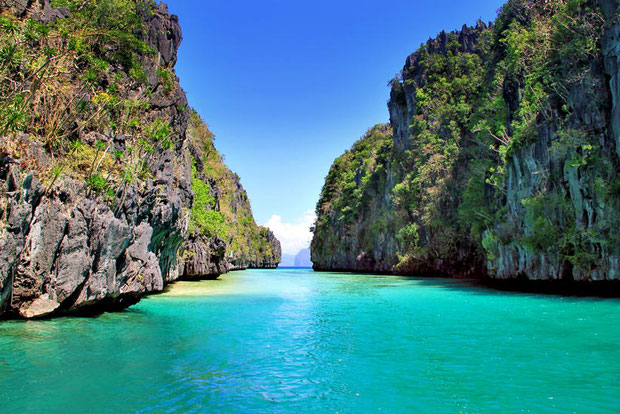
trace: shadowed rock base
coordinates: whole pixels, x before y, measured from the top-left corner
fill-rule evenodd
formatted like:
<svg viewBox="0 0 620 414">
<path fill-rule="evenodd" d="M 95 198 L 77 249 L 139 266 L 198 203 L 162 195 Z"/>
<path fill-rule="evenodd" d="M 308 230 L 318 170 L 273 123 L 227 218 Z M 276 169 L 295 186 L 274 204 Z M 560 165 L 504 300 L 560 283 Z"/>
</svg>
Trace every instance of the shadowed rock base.
<svg viewBox="0 0 620 414">
<path fill-rule="evenodd" d="M 586 0 L 577 8 L 571 2 L 516 0 L 507 2 L 493 25 L 479 24 L 450 33 L 442 32 L 409 57 L 401 73 L 389 83 L 392 87 L 389 104 L 390 124 L 375 126 L 332 164 L 316 208 L 317 216 L 311 248 L 315 270 L 428 275 L 499 279 L 496 285 L 535 291 L 617 295 L 615 287 L 620 279 L 620 195 L 618 184 L 620 173 L 620 0 Z M 537 64 L 514 49 L 538 51 Z M 579 57 L 585 43 L 593 45 L 586 55 Z"/>
<path fill-rule="evenodd" d="M 468 276 L 459 277 L 442 274 L 400 274 L 392 272 L 370 271 L 353 271 L 349 269 L 321 269 L 316 267 L 312 268 L 315 272 L 338 273 L 343 273 L 365 275 L 377 275 L 406 277 L 429 280 L 456 279 L 466 281 L 473 285 L 501 291 L 541 294 L 546 294 L 581 297 L 620 298 L 620 281 L 616 280 L 610 281 L 594 281 L 548 280 L 531 280 L 524 277 L 515 279 L 495 279 L 487 277 L 479 278 L 472 278 Z"/>
<path fill-rule="evenodd" d="M 114 297 L 110 296 L 81 305 L 79 308 L 71 308 L 63 309 L 52 301 L 48 302 L 55 307 L 51 308 L 43 302 L 40 307 L 36 302 L 41 301 L 41 297 L 31 304 L 29 309 L 33 312 L 27 310 L 18 312 L 14 311 L 10 311 L 2 315 L 2 320 L 16 320 L 25 319 L 43 320 L 66 316 L 91 317 L 95 317 L 107 312 L 120 312 L 137 303 L 144 297 L 150 295 L 147 293 L 133 293 L 129 294 L 125 294 Z"/>
<path fill-rule="evenodd" d="M 110 65 L 94 88 L 103 96 L 108 96 L 103 85 L 115 85 L 119 102 L 141 102 L 133 120 L 149 129 L 161 124 L 167 140 L 152 138 L 136 161 L 132 161 L 142 133 L 119 133 L 124 128 L 105 128 L 98 122 L 89 123 L 67 108 L 48 115 L 51 119 L 68 117 L 63 123 L 70 132 L 66 144 L 74 139 L 84 153 L 66 149 L 50 151 L 40 129 L 33 125 L 20 126 L 15 134 L 6 129 L 0 133 L 0 318 L 43 318 L 60 315 L 90 315 L 127 308 L 148 294 L 162 291 L 167 284 L 182 278 L 189 280 L 215 278 L 228 271 L 227 244 L 218 237 L 188 234 L 192 208 L 196 203 L 193 168 L 197 155 L 188 101 L 173 71 L 182 36 L 177 17 L 169 14 L 165 3 L 128 1 L 118 13 L 131 13 L 131 19 L 141 19 L 145 30 L 136 35 L 155 53 L 135 52 L 142 73 L 140 82 L 134 82 L 124 65 Z M 0 0 L 0 12 L 13 14 L 21 26 L 31 19 L 56 30 L 51 23 L 59 19 L 87 19 L 77 9 L 70 14 L 66 9 L 52 7 L 50 0 Z M 236 184 L 229 198 L 218 199 L 215 183 L 211 197 L 216 200 L 218 209 L 234 210 L 234 204 L 245 206 L 243 219 L 254 224 L 252 234 L 261 236 L 269 264 L 279 262 L 280 244 L 270 232 L 255 225 L 248 199 L 236 176 L 218 159 L 212 168 L 226 171 Z M 71 64 L 66 67 L 71 76 L 60 76 L 66 69 L 55 71 L 54 90 L 71 90 L 77 102 L 91 102 L 92 95 L 82 96 L 82 88 L 77 80 L 82 78 L 81 67 Z M 65 100 L 44 87 L 33 87 L 33 77 L 24 76 L 24 65 L 16 65 L 10 76 L 25 79 L 23 88 L 32 90 L 29 102 Z M 263 258 L 252 251 L 252 240 L 243 233 L 238 241 L 248 256 Z M 96 58 L 106 58 L 111 46 L 99 45 Z M 33 52 L 46 46 L 33 40 L 27 45 Z M 106 184 L 94 187 L 87 182 L 95 176 Z M 106 2 L 84 2 L 83 7 L 97 6 Z M 32 113 L 48 110 L 33 104 Z M 111 111 L 110 122 L 122 124 Z M 94 147 L 102 143 L 107 148 L 101 152 Z"/>
<path fill-rule="evenodd" d="M 503 280 L 497 279 L 485 278 L 476 281 L 482 286 L 504 291 L 528 293 L 553 294 L 565 296 L 613 298 L 620 298 L 620 281 L 598 281 L 594 282 L 578 281 L 552 280 L 531 280 L 527 278 Z"/>
</svg>

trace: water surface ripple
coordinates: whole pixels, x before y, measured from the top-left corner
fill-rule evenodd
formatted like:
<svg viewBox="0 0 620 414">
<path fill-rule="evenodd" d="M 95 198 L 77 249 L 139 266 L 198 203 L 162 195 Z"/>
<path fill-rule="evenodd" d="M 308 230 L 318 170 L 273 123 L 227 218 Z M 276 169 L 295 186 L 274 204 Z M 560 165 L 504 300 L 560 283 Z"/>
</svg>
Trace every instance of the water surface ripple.
<svg viewBox="0 0 620 414">
<path fill-rule="evenodd" d="M 215 281 L 177 283 L 165 294 L 149 297 L 127 311 L 93 318 L 64 318 L 46 321 L 0 323 L 0 413 L 42 412 L 128 412 L 145 413 L 178 412 L 251 412 L 524 413 L 611 413 L 620 411 L 620 300 L 614 299 L 579 298 L 499 292 L 460 281 L 325 273 L 284 269 L 235 272 Z"/>
</svg>

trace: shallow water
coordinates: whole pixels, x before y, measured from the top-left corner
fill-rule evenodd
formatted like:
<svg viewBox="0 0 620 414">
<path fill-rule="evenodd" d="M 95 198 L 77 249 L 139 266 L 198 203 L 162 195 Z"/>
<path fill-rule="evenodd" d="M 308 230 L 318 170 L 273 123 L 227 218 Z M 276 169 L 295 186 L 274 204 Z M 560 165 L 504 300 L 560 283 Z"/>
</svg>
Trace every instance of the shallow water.
<svg viewBox="0 0 620 414">
<path fill-rule="evenodd" d="M 613 413 L 620 408 L 620 300 L 565 297 L 499 292 L 455 280 L 415 279 L 387 276 L 314 273 L 310 271 L 285 269 L 236 272 L 214 281 L 176 283 L 166 294 L 149 297 L 127 311 L 93 318 L 64 318 L 46 321 L 0 323 L 0 412 L 139 412 L 283 412 L 550 413 Z"/>
</svg>

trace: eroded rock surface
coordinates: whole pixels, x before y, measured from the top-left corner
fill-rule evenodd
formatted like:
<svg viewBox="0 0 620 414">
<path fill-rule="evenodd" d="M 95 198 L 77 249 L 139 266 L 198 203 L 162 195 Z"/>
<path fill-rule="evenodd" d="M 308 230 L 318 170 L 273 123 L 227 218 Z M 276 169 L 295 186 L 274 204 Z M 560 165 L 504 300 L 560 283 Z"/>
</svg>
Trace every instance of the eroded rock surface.
<svg viewBox="0 0 620 414">
<path fill-rule="evenodd" d="M 188 130 L 190 118 L 187 99 L 173 70 L 182 37 L 178 17 L 169 15 L 166 4 L 152 5 L 145 1 L 140 13 L 145 27 L 140 37 L 154 52 L 139 56 L 140 68 L 144 73 L 139 83 L 133 80 L 122 66 L 110 67 L 110 73 L 102 74 L 101 84 L 108 85 L 120 79 L 125 89 L 119 89 L 122 99 L 138 101 L 148 99 L 148 104 L 139 121 L 144 124 L 166 125 L 166 137 L 171 143 L 151 149 L 142 166 L 143 173 L 139 179 L 123 181 L 115 193 L 95 192 L 79 174 L 62 174 L 57 181 L 31 171 L 50 171 L 56 161 L 37 136 L 19 133 L 0 136 L 1 148 L 21 148 L 20 155 L 0 155 L 0 318 L 12 317 L 33 318 L 76 312 L 90 313 L 126 307 L 136 302 L 145 294 L 161 291 L 165 285 L 182 277 L 191 278 L 217 277 L 231 268 L 225 256 L 227 246 L 221 239 L 187 234 L 195 194 L 192 185 L 192 158 Z M 9 10 L 20 19 L 31 18 L 46 24 L 71 16 L 66 9 L 53 9 L 48 0 L 0 1 L 0 10 Z M 77 139 L 90 149 L 102 142 L 112 142 L 106 153 L 131 154 L 130 143 L 122 132 L 109 139 L 108 129 L 78 128 Z M 92 94 L 84 97 L 92 102 Z"/>
<path fill-rule="evenodd" d="M 584 282 L 617 281 L 620 277 L 620 244 L 617 230 L 620 226 L 620 198 L 617 191 L 620 172 L 620 30 L 620 3 L 616 0 L 591 0 L 576 8 L 566 8 L 566 2 L 517 0 L 506 3 L 494 24 L 482 23 L 431 39 L 407 59 L 399 76 L 393 80 L 389 106 L 391 135 L 377 125 L 331 166 L 317 209 L 318 218 L 312 243 L 312 260 L 316 270 L 331 270 L 481 277 L 543 281 Z M 535 62 L 544 51 L 547 61 Z M 544 41 L 546 34 L 554 37 L 550 44 Z M 592 50 L 584 50 L 585 43 L 592 45 Z M 534 37 L 522 37 L 525 30 Z"/>
</svg>

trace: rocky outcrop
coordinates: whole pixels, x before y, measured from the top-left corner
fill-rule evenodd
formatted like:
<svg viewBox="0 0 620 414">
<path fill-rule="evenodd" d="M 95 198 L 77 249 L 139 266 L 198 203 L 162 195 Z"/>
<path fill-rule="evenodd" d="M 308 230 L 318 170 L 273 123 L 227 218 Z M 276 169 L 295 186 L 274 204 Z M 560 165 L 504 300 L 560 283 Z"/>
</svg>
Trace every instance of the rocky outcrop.
<svg viewBox="0 0 620 414">
<path fill-rule="evenodd" d="M 253 216 L 248 195 L 241 184 L 239 176 L 231 171 L 223 162 L 223 158 L 214 145 L 214 136 L 196 112 L 190 111 L 189 145 L 193 166 L 192 176 L 194 190 L 196 195 L 190 218 L 189 238 L 183 247 L 183 256 L 189 259 L 185 267 L 185 278 L 203 277 L 212 278 L 229 271 L 251 268 L 276 268 L 281 259 L 280 243 L 268 229 L 257 225 Z"/>
<path fill-rule="evenodd" d="M 375 125 L 352 148 L 334 162 L 327 177 L 321 196 L 317 205 L 317 220 L 311 245 L 311 258 L 315 271 L 349 271 L 391 273 L 396 265 L 400 245 L 395 230 L 403 221 L 393 202 L 390 192 L 402 174 L 392 160 L 393 148 L 398 140 L 393 134 L 391 125 Z"/>
<path fill-rule="evenodd" d="M 187 280 L 216 278 L 230 270 L 230 267 L 225 258 L 226 244 L 221 238 L 209 238 L 202 235 L 191 235 L 184 245 L 184 269 L 183 278 Z"/>
<path fill-rule="evenodd" d="M 152 8 L 144 8 L 142 14 L 142 18 L 145 23 L 145 35 L 149 43 L 158 54 L 157 59 L 159 64 L 172 67 L 176 64 L 177 56 L 177 52 L 182 40 L 182 32 L 177 15 L 170 15 L 166 4 L 162 2 Z"/>
<path fill-rule="evenodd" d="M 0 164 L 0 181 L 4 203 L 2 210 L 3 224 L 0 234 L 0 251 L 4 258 L 0 274 L 2 293 L 0 313 L 30 318 L 94 307 L 110 308 L 126 306 L 136 302 L 143 294 L 162 290 L 165 283 L 179 278 L 176 255 L 184 236 L 187 218 L 183 213 L 183 207 L 191 204 L 192 196 L 190 168 L 185 155 L 185 133 L 188 117 L 177 108 L 188 104 L 184 94 L 177 86 L 175 94 L 167 94 L 158 89 L 152 96 L 156 103 L 146 116 L 151 119 L 159 118 L 171 120 L 173 148 L 156 154 L 149 161 L 152 178 L 128 187 L 123 203 L 115 209 L 101 197 L 94 197 L 82 181 L 66 176 L 52 188 L 42 185 L 39 179 L 22 166 L 24 160 L 5 158 Z M 177 23 L 160 5 L 148 21 L 145 42 L 171 60 L 170 51 L 176 51 L 181 36 L 162 38 L 159 34 L 164 26 L 174 33 L 181 33 Z M 67 17 L 68 11 L 51 9 L 48 1 L 30 3 L 22 11 L 44 23 L 53 18 Z M 145 58 L 146 72 L 151 74 L 151 85 L 156 86 L 156 62 Z M 38 142 L 25 136 L 9 136 L 4 138 L 16 145 Z M 38 163 L 51 165 L 52 161 L 44 148 L 37 148 Z M 114 144 L 118 151 L 125 149 L 120 135 Z"/>
<path fill-rule="evenodd" d="M 167 204 L 153 203 L 148 210 L 137 210 L 136 213 L 158 215 L 160 222 L 141 220 L 127 212 L 117 217 L 107 204 L 99 200 L 84 197 L 83 186 L 75 182 L 66 181 L 60 189 L 48 193 L 35 177 L 21 173 L 18 166 L 5 164 L 1 167 L 5 172 L 0 178 L 7 200 L 2 212 L 6 223 L 0 234 L 1 253 L 4 258 L 0 275 L 2 279 L 2 311 L 28 317 L 44 316 L 52 312 L 74 310 L 95 305 L 105 299 L 107 306 L 134 304 L 144 293 L 163 290 L 164 278 L 171 280 L 178 278 L 169 263 L 160 263 L 157 254 L 165 258 L 165 250 L 176 251 L 180 243 L 173 236 L 181 230 L 177 226 L 178 214 Z M 153 245 L 159 234 L 161 238 L 159 245 Z M 167 223 L 171 228 L 161 230 Z"/>
<path fill-rule="evenodd" d="M 619 158 L 620 156 L 620 1 L 616 0 L 600 0 L 600 5 L 606 20 L 605 32 L 602 38 L 602 51 L 604 58 L 605 70 L 609 78 L 609 85 L 612 96 L 611 128 L 615 137 L 616 149 Z"/>
<path fill-rule="evenodd" d="M 50 3 L 50 0 L 2 0 L 0 3 L 0 11 L 4 9 L 12 10 L 16 15 L 22 17 L 27 14 L 39 21 L 46 23 L 52 22 L 59 18 L 64 18 L 68 17 L 69 13 L 66 8 L 53 8 Z"/>
<path fill-rule="evenodd" d="M 465 56 L 482 55 L 483 51 L 477 40 L 491 29 L 485 24 L 479 21 L 476 27 L 464 26 L 462 30 L 450 33 L 443 32 L 435 39 L 430 39 L 418 51 L 407 58 L 401 74 L 391 82 L 392 89 L 388 106 L 390 117 L 389 131 L 383 126 L 375 126 L 332 166 L 317 207 L 317 221 L 311 247 L 314 270 L 358 271 L 363 272 L 470 276 L 484 274 L 484 264 L 470 240 L 451 225 L 457 218 L 459 198 L 451 195 L 455 188 L 464 188 L 468 178 L 462 171 L 467 162 L 454 155 L 452 160 L 437 159 L 433 162 L 451 166 L 428 177 L 418 176 L 418 172 L 427 160 L 415 159 L 405 154 L 424 153 L 425 145 L 412 134 L 412 125 L 416 120 L 435 121 L 418 106 L 418 92 L 429 84 L 429 56 L 447 57 L 461 54 Z M 415 187 L 432 186 L 438 184 L 427 197 L 437 204 L 425 206 L 439 217 L 431 219 L 416 206 L 426 202 L 419 199 L 422 188 L 417 189 L 417 194 L 411 195 L 414 180 L 422 182 Z M 352 183 L 361 201 L 357 201 L 342 188 L 331 190 L 332 188 Z M 473 140 L 465 135 L 456 146 L 467 147 L 473 145 Z M 437 134 L 442 140 L 449 141 L 447 128 L 437 128 Z M 401 197 L 394 193 L 398 187 L 409 194 Z M 412 233 L 409 241 L 404 234 L 408 231 Z"/>
<path fill-rule="evenodd" d="M 580 82 L 567 82 L 564 108 L 568 108 L 568 114 L 563 114 L 562 100 L 556 98 L 550 101 L 548 109 L 539 114 L 534 141 L 517 146 L 506 158 L 506 201 L 493 229 L 484 233 L 489 273 L 497 279 L 525 278 L 534 280 L 613 281 L 620 279 L 620 248 L 616 229 L 620 227 L 620 199 L 614 187 L 620 170 L 618 159 L 620 115 L 617 99 L 620 85 L 617 65 L 620 40 L 617 35 L 618 25 L 618 2 L 601 1 L 600 5 L 606 19 L 601 40 L 602 48 L 585 62 L 578 63 L 570 58 L 562 62 L 564 78 L 570 79 L 578 72 Z M 518 102 L 524 87 L 520 80 L 515 80 L 516 89 L 505 89 L 504 94 L 506 102 Z"/>
<path fill-rule="evenodd" d="M 260 229 L 261 239 L 265 241 L 251 260 L 248 268 L 262 268 L 273 269 L 277 268 L 281 260 L 282 251 L 280 242 L 273 233 L 272 231 L 262 226 Z"/>
<path fill-rule="evenodd" d="M 231 270 L 241 270 L 249 268 L 259 268 L 276 269 L 281 260 L 281 246 L 279 241 L 269 229 L 256 224 L 251 213 L 250 201 L 237 175 L 233 174 L 228 176 L 233 190 L 232 199 L 228 201 L 232 218 L 230 228 L 232 232 L 230 245 L 226 255 Z M 224 193 L 222 198 L 226 198 Z"/>
<path fill-rule="evenodd" d="M 78 118 L 81 113 L 66 115 L 77 117 L 67 121 L 66 134 L 73 134 L 72 150 L 58 151 L 53 155 L 44 138 L 31 131 L 4 133 L 0 137 L 0 318 L 13 317 L 31 318 L 78 312 L 83 313 L 123 308 L 136 302 L 145 294 L 161 291 L 167 283 L 182 278 L 216 277 L 229 270 L 226 254 L 227 243 L 217 237 L 187 233 L 196 192 L 193 186 L 190 116 L 187 99 L 173 71 L 181 36 L 178 19 L 168 14 L 166 4 L 152 5 L 148 2 L 135 2 L 144 26 L 139 38 L 150 50 L 132 60 L 114 55 L 97 82 L 77 88 L 76 101 L 81 99 L 85 108 L 101 102 L 110 115 L 109 124 L 129 123 L 122 129 L 95 123 L 92 116 L 85 120 Z M 0 8 L 10 10 L 19 18 L 33 18 L 44 24 L 60 19 L 72 19 L 68 10 L 51 8 L 49 0 L 0 3 Z M 115 102 L 122 102 L 139 119 L 124 121 L 120 112 L 115 112 Z M 69 90 L 83 75 L 56 79 Z M 106 53 L 115 47 L 96 49 L 94 53 Z M 142 127 L 138 141 L 130 135 Z M 90 90 L 82 97 L 79 90 Z"/>
<path fill-rule="evenodd" d="M 426 70 L 421 63 L 423 53 L 419 51 L 407 57 L 399 78 L 392 81 L 392 87 L 388 106 L 390 117 L 390 123 L 394 131 L 394 144 L 396 149 L 403 151 L 410 149 L 411 145 L 411 137 L 410 124 L 417 111 L 416 96 L 417 89 L 427 83 Z M 487 25 L 480 20 L 475 27 L 463 26 L 461 30 L 450 33 L 443 31 L 434 39 L 429 39 L 423 47 L 424 53 L 431 54 L 447 55 L 450 50 L 450 42 L 458 42 L 458 52 L 466 54 L 478 54 L 482 52 L 478 43 L 479 36 L 488 29 Z"/>
<path fill-rule="evenodd" d="M 316 270 L 341 270 L 552 281 L 615 281 L 620 277 L 620 243 L 615 229 L 620 228 L 620 198 L 617 191 L 620 118 L 618 64 L 618 0 L 589 1 L 578 7 L 567 7 L 566 2 L 545 2 L 534 0 L 512 0 L 503 7 L 495 23 L 464 27 L 460 32 L 442 33 L 408 57 L 400 75 L 391 82 L 390 111 L 391 141 L 370 132 L 332 165 L 317 207 L 317 218 L 312 245 L 312 259 Z"/>
</svg>

